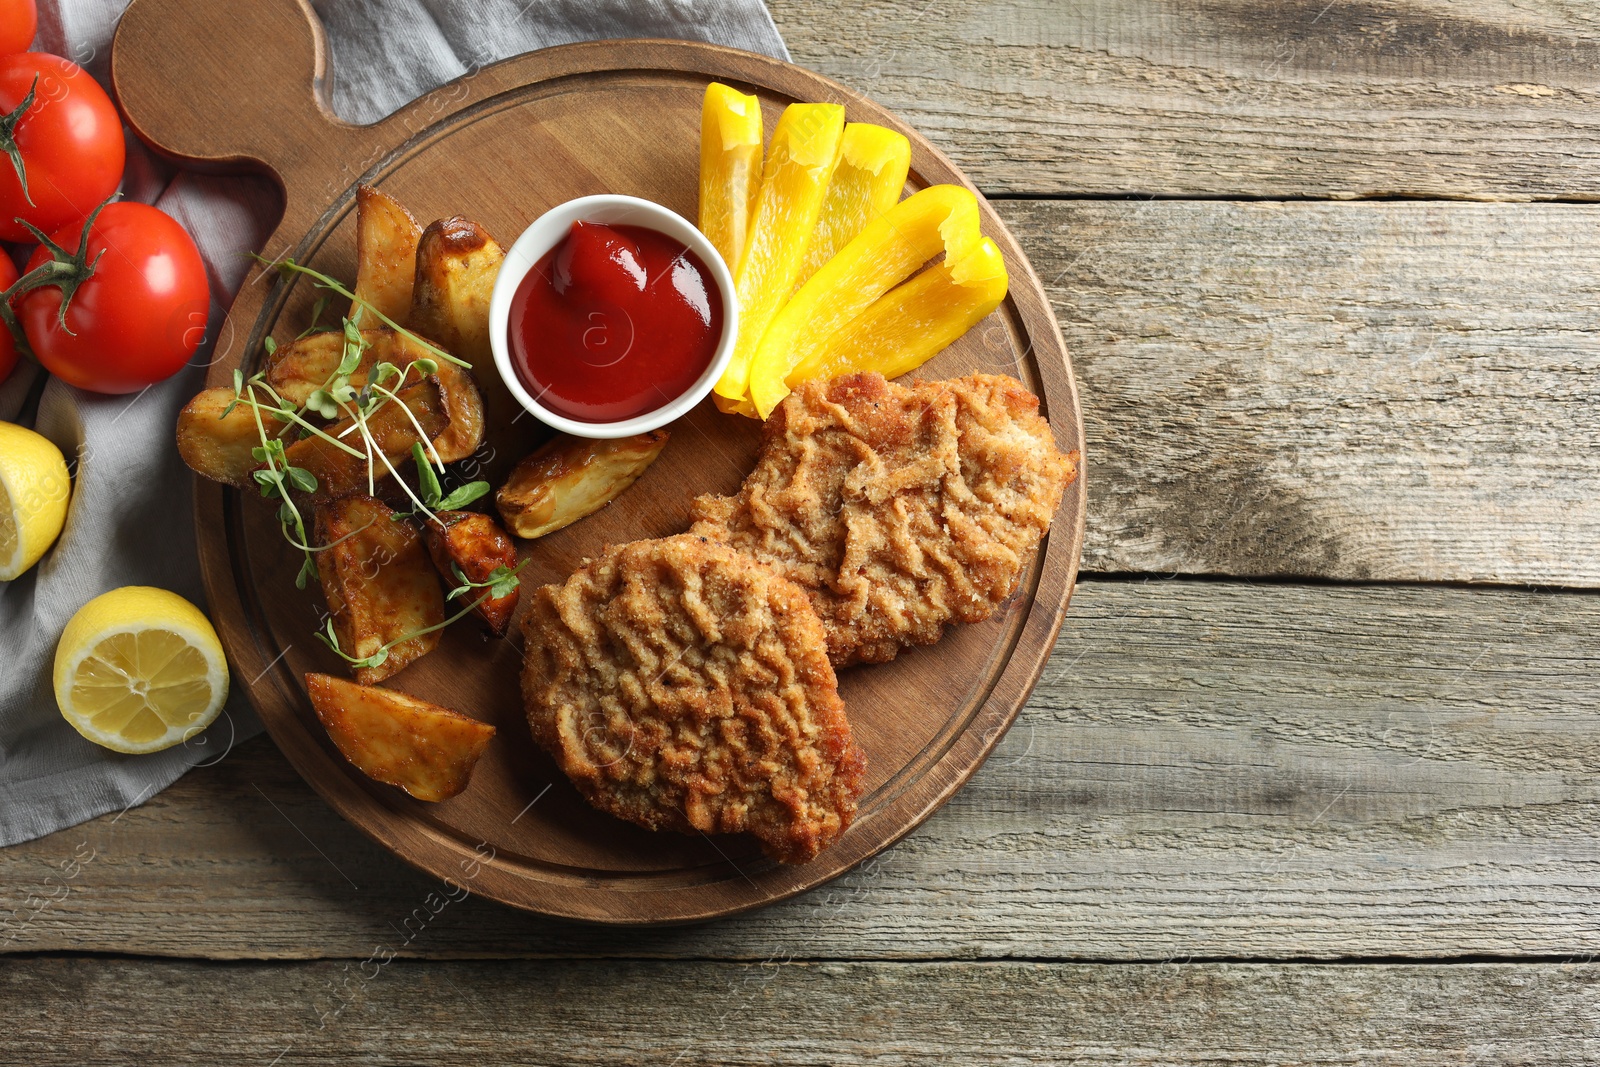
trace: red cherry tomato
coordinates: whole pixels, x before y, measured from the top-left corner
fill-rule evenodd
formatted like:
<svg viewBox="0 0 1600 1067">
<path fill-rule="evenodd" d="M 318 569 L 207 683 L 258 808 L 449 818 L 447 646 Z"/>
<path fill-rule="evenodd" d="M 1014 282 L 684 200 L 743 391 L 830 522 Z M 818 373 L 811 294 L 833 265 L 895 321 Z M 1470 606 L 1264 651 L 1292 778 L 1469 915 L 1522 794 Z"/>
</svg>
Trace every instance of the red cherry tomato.
<svg viewBox="0 0 1600 1067">
<path fill-rule="evenodd" d="M 34 0 L 0 0 L 0 55 L 4 55 L 27 51 L 35 36 L 37 23 L 37 12 Z"/>
<path fill-rule="evenodd" d="M 0 155 L 0 240 L 32 241 L 29 231 L 14 219 L 20 216 L 47 233 L 83 218 L 118 189 L 125 160 L 125 144 L 119 117 L 106 92 L 85 72 L 71 61 L 45 53 L 32 52 L 0 56 L 0 149 L 7 153 L 16 148 L 15 156 Z M 17 171 L 17 158 L 27 176 L 26 195 Z M 32 90 L 35 99 L 25 112 L 20 107 Z"/>
<path fill-rule="evenodd" d="M 193 239 L 174 219 L 153 207 L 137 203 L 112 203 L 104 208 L 92 224 L 85 260 L 94 270 L 69 299 L 64 330 L 57 320 L 64 293 L 57 287 L 38 288 L 20 296 L 15 306 L 29 344 L 45 369 L 70 384 L 101 393 L 131 393 L 170 376 L 186 364 L 204 337 L 209 309 L 209 289 L 205 268 Z M 53 242 L 75 254 L 84 225 L 80 221 L 53 234 Z M 53 257 L 43 245 L 30 258 L 25 269 L 30 272 Z"/>
<path fill-rule="evenodd" d="M 18 361 L 18 353 L 13 339 L 9 331 L 0 322 L 0 383 L 4 382 L 14 369 Z M 10 257 L 0 249 L 0 291 L 7 289 L 17 280 L 18 274 Z"/>
</svg>

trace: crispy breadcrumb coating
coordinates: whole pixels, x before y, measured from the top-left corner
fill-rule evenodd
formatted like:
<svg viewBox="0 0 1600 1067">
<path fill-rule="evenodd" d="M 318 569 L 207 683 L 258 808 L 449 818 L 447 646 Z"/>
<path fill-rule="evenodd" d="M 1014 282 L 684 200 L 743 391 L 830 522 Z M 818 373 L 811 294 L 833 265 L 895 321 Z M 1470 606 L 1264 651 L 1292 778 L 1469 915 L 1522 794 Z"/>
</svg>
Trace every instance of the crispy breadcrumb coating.
<svg viewBox="0 0 1600 1067">
<path fill-rule="evenodd" d="M 801 384 L 767 421 L 758 464 L 734 497 L 701 496 L 693 504 L 693 532 L 765 561 L 806 590 L 827 632 L 829 656 L 836 667 L 890 660 L 905 646 L 935 642 L 948 622 L 976 622 L 988 617 L 1015 590 L 1020 574 L 1048 529 L 1066 488 L 1077 476 L 1077 455 L 1060 452 L 1034 395 L 1009 376 L 981 375 L 902 386 L 867 373 Z"/>
<path fill-rule="evenodd" d="M 850 825 L 862 787 L 865 759 L 854 743 L 826 651 L 824 631 L 804 592 L 767 566 L 704 538 L 682 535 L 614 546 L 560 583 L 535 589 L 522 622 L 526 649 L 522 683 L 532 733 L 594 807 L 651 829 L 755 834 L 768 854 L 785 863 L 806 862 L 828 846 Z"/>
</svg>

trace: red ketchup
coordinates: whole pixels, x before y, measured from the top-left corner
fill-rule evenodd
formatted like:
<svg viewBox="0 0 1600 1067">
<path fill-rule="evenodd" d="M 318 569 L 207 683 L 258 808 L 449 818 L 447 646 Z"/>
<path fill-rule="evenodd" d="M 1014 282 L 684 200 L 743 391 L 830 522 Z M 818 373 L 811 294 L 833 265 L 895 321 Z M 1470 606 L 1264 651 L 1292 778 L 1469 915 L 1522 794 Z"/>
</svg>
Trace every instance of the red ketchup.
<svg viewBox="0 0 1600 1067">
<path fill-rule="evenodd" d="M 511 303 L 509 327 L 513 361 L 523 386 L 548 410 L 570 419 L 587 422 L 618 422 L 651 412 L 686 392 L 710 366 L 721 336 L 723 311 L 720 293 L 703 262 L 682 243 L 647 227 L 577 222 L 565 238 L 540 259 L 519 285 Z"/>
</svg>

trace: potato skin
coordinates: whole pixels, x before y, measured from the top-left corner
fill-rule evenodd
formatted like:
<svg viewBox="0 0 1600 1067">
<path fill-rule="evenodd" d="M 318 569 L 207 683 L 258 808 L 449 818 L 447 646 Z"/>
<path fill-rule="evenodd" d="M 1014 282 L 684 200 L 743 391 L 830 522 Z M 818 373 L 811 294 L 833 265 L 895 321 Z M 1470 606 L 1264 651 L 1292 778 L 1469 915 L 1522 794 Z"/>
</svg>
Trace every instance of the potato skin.
<svg viewBox="0 0 1600 1067">
<path fill-rule="evenodd" d="M 485 419 L 482 394 L 471 374 L 465 369 L 437 358 L 431 351 L 410 338 L 387 327 L 361 330 L 366 347 L 359 363 L 348 379 L 357 390 L 365 385 L 372 370 L 382 361 L 403 368 L 425 357 L 438 365 L 434 376 L 441 391 L 441 402 L 450 422 L 432 441 L 443 463 L 455 462 L 473 454 L 484 441 Z M 282 397 L 303 405 L 314 390 L 324 385 L 337 368 L 344 353 L 344 338 L 341 332 L 316 333 L 279 348 L 266 374 L 266 380 Z M 415 369 L 403 384 L 410 386 L 421 379 Z M 397 388 L 391 381 L 387 388 Z"/>
<path fill-rule="evenodd" d="M 488 333 L 488 310 L 496 276 L 504 259 L 504 251 L 480 225 L 459 215 L 430 224 L 419 239 L 412 301 L 405 325 L 488 374 L 494 366 Z"/>
<path fill-rule="evenodd" d="M 357 188 L 357 253 L 358 265 L 354 293 L 393 321 L 400 322 L 407 313 L 412 302 L 418 244 L 422 231 L 420 225 L 400 203 L 387 194 L 364 184 Z M 370 325 L 379 325 L 377 319 L 358 304 L 351 310 L 351 318 L 358 323 L 370 318 Z"/>
<path fill-rule="evenodd" d="M 669 432 L 658 430 L 621 439 L 595 440 L 560 434 L 520 461 L 496 495 L 496 505 L 508 529 L 521 538 L 532 539 L 554 532 L 600 509 L 633 484 L 656 459 L 669 441 Z"/>
<path fill-rule="evenodd" d="M 251 472 L 261 465 L 252 452 L 261 443 L 254 413 L 249 406 L 240 404 L 223 418 L 223 413 L 234 400 L 234 391 L 226 386 L 205 390 L 193 397 L 180 413 L 176 425 L 176 441 L 180 456 L 193 471 L 211 480 L 239 487 L 252 485 Z M 261 425 L 270 437 L 281 436 L 292 427 L 264 416 Z"/>
<path fill-rule="evenodd" d="M 325 331 L 309 335 L 277 348 L 266 370 L 265 380 L 279 395 L 302 406 L 314 390 L 323 386 L 335 372 L 343 357 L 345 342 L 343 331 Z M 360 330 L 365 347 L 359 365 L 349 374 L 349 381 L 357 390 L 365 385 L 372 370 L 382 361 L 404 367 L 418 359 L 434 357 L 427 349 L 387 327 Z M 414 369 L 405 384 L 415 384 L 422 376 Z M 387 385 L 392 389 L 396 384 L 391 380 Z"/>
<path fill-rule="evenodd" d="M 495 733 L 494 727 L 398 691 L 361 685 L 326 674 L 308 673 L 304 678 L 314 710 L 340 752 L 367 777 L 400 788 L 419 800 L 437 802 L 459 794 L 466 788 L 475 765 Z"/>
<path fill-rule="evenodd" d="M 458 215 L 428 224 L 418 243 L 412 302 L 403 324 L 473 366 L 473 372 L 492 384 L 496 378 L 487 318 L 494 285 L 505 256 L 504 251 L 481 225 Z M 487 397 L 495 425 L 505 425 L 521 412 L 506 389 L 492 389 Z M 462 413 L 452 412 L 453 419 L 462 420 Z"/>
<path fill-rule="evenodd" d="M 314 511 L 315 544 L 325 547 L 316 554 L 318 573 L 341 649 L 348 655 L 365 659 L 390 642 L 399 641 L 380 665 L 353 669 L 356 679 L 366 686 L 388 678 L 436 647 L 442 634 L 437 630 L 401 641 L 406 636 L 445 621 L 444 597 L 436 572 L 429 559 L 416 523 L 409 519 L 397 519 L 387 504 L 368 496 L 347 496 L 318 506 Z"/>
<path fill-rule="evenodd" d="M 419 440 L 415 427 L 401 406 L 408 408 L 428 437 L 435 439 L 449 425 L 437 379 L 431 377 L 398 393 L 400 403 L 388 402 L 377 408 L 367 420 L 368 430 L 377 446 L 396 468 L 410 461 L 411 446 Z M 358 458 L 312 435 L 297 441 L 286 449 L 285 457 L 290 465 L 307 470 L 319 483 L 312 498 L 319 501 L 364 492 L 368 484 L 368 464 L 365 458 Z M 338 438 L 354 420 L 346 420 L 327 427 L 328 435 Z M 389 477 L 388 470 L 380 460 L 374 460 L 376 467 L 374 473 L 379 480 Z M 362 449 L 359 438 L 354 447 Z"/>
<path fill-rule="evenodd" d="M 517 555 L 511 539 L 490 516 L 473 512 L 443 511 L 437 513 L 439 522 L 426 521 L 423 525 L 423 535 L 430 554 L 448 589 L 458 586 L 452 570 L 452 563 L 472 582 L 485 582 L 496 568 L 503 566 L 514 569 L 517 565 Z M 476 606 L 475 613 L 496 637 L 505 636 L 520 596 L 520 585 L 505 596 L 486 600 Z M 457 599 L 470 603 L 486 595 L 485 589 L 471 589 Z"/>
</svg>

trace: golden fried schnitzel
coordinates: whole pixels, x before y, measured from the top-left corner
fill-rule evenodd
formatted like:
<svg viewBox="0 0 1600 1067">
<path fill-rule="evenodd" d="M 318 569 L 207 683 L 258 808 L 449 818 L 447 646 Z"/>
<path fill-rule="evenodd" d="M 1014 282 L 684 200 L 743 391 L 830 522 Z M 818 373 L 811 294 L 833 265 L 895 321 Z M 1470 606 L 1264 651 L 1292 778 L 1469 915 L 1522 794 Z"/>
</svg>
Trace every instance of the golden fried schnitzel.
<svg viewBox="0 0 1600 1067">
<path fill-rule="evenodd" d="M 803 591 L 765 565 L 703 538 L 682 535 L 612 547 L 561 583 L 536 589 L 522 621 L 527 653 L 521 683 L 533 734 L 594 807 L 651 829 L 755 834 L 768 854 L 788 864 L 807 861 L 833 842 L 852 822 L 866 762 L 853 741 L 828 658 L 823 628 Z"/>
<path fill-rule="evenodd" d="M 1033 395 L 1009 376 L 980 375 L 903 387 L 870 373 L 803 383 L 766 422 L 759 461 L 736 496 L 702 496 L 693 503 L 693 534 L 713 539 L 768 563 L 806 590 L 827 631 L 829 656 L 836 667 L 891 660 L 903 646 L 935 642 L 950 621 L 973 622 L 987 618 L 1015 588 L 1022 569 L 1048 529 L 1066 488 L 1077 476 L 1077 454 L 1061 454 Z"/>
</svg>

